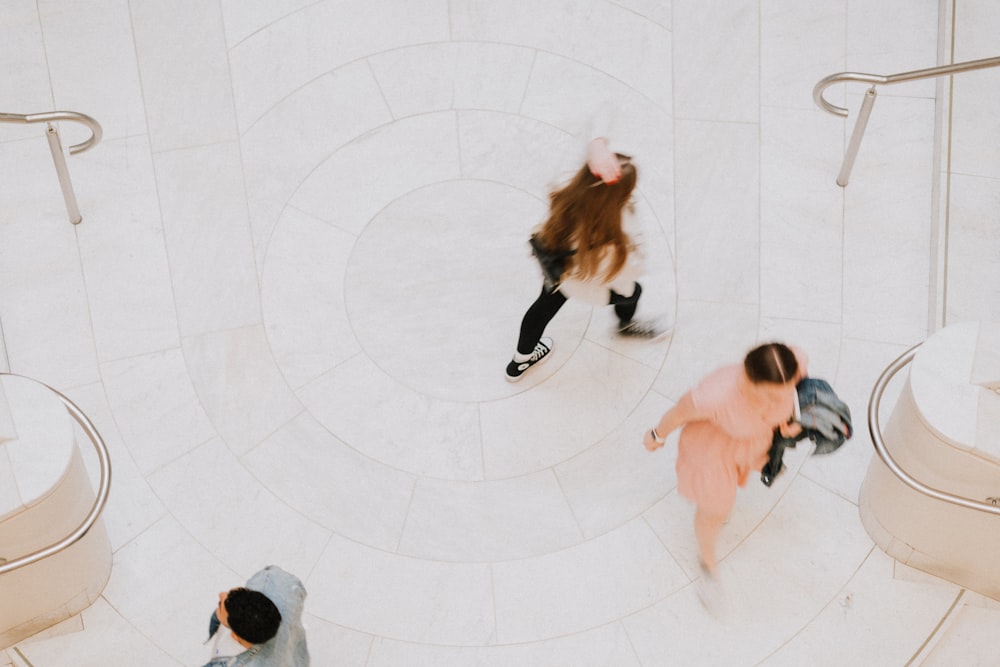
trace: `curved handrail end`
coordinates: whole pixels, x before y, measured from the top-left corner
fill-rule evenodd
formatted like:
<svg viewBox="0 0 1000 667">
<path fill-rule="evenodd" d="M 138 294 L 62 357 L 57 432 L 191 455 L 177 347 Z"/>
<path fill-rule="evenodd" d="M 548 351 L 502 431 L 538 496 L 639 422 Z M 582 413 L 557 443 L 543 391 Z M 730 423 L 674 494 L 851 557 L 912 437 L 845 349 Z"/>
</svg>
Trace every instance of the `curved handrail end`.
<svg viewBox="0 0 1000 667">
<path fill-rule="evenodd" d="M 825 89 L 834 83 L 847 82 L 857 82 L 875 85 L 883 85 L 896 82 L 885 76 L 854 72 L 841 72 L 824 77 L 814 86 L 813 95 L 815 103 L 823 109 L 830 113 L 844 117 L 848 117 L 848 110 L 828 102 L 823 96 Z"/>
<path fill-rule="evenodd" d="M 848 109 L 833 104 L 826 100 L 823 94 L 828 86 L 839 81 L 839 75 L 831 75 L 821 80 L 814 86 L 813 93 L 813 99 L 817 106 L 831 114 L 847 118 L 849 114 Z"/>
<path fill-rule="evenodd" d="M 71 155 L 83 152 L 91 148 L 101 141 L 103 134 L 103 128 L 97 120 L 87 114 L 71 111 L 53 111 L 29 114 L 0 113 L 0 122 L 30 123 L 64 121 L 78 122 L 89 127 L 92 136 L 82 142 L 70 146 L 68 150 Z"/>
<path fill-rule="evenodd" d="M 86 151 L 98 144 L 103 137 L 103 129 L 100 123 L 95 119 L 89 115 L 77 112 L 55 112 L 62 114 L 70 114 L 63 120 L 77 121 L 87 126 L 91 131 L 91 136 L 82 142 L 69 146 L 68 152 L 73 155 Z"/>
</svg>

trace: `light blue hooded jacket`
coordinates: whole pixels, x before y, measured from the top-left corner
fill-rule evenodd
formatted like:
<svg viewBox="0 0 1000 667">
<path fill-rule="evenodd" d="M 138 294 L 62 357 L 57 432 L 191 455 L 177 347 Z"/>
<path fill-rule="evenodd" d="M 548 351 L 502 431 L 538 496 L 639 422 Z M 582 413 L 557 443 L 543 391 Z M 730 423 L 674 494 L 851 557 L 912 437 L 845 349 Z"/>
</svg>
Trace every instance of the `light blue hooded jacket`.
<svg viewBox="0 0 1000 667">
<path fill-rule="evenodd" d="M 261 570 L 252 576 L 246 584 L 246 588 L 263 593 L 273 602 L 280 612 L 282 619 L 276 636 L 264 643 L 255 645 L 237 656 L 214 658 L 203 667 L 309 667 L 310 661 L 302 617 L 306 592 L 303 584 L 298 578 L 276 566 L 271 565 Z M 209 635 L 210 639 L 221 626 L 214 611 L 210 622 Z"/>
</svg>

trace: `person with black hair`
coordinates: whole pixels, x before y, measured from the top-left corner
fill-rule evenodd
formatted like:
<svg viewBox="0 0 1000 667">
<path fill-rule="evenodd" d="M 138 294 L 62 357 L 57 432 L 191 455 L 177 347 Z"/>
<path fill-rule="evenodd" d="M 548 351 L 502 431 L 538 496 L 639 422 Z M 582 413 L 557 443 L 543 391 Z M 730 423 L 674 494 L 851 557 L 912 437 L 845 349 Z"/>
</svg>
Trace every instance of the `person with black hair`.
<svg viewBox="0 0 1000 667">
<path fill-rule="evenodd" d="M 723 367 L 706 376 L 697 386 L 683 395 L 674 407 L 665 412 L 654 428 L 644 434 L 643 443 L 647 450 L 654 451 L 664 445 L 666 437 L 677 428 L 681 428 L 676 465 L 679 493 L 695 503 L 695 533 L 698 545 L 700 566 L 699 595 L 711 612 L 717 610 L 723 600 L 717 580 L 716 539 L 734 504 L 737 488 L 745 485 L 751 471 L 759 471 L 768 461 L 768 454 L 775 430 L 787 437 L 794 437 L 802 427 L 793 421 L 797 399 L 796 385 L 807 373 L 807 357 L 801 350 L 778 343 L 768 343 L 752 349 L 741 363 Z"/>
<path fill-rule="evenodd" d="M 219 602 L 210 619 L 208 644 L 211 650 L 211 659 L 203 667 L 309 667 L 309 655 L 301 619 L 306 593 L 304 587 L 299 579 L 275 566 L 268 566 L 254 575 L 244 586 L 219 593 Z"/>
</svg>

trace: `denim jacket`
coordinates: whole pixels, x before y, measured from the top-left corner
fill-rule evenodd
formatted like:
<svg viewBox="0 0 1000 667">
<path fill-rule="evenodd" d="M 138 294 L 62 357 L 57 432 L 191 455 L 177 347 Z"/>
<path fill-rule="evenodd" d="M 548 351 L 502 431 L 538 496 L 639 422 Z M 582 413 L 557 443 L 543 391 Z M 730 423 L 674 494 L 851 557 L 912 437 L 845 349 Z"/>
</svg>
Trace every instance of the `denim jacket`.
<svg viewBox="0 0 1000 667">
<path fill-rule="evenodd" d="M 761 481 L 769 487 L 784 468 L 782 460 L 784 450 L 789 447 L 795 447 L 798 440 L 808 438 L 816 444 L 813 454 L 826 454 L 834 451 L 853 435 L 850 409 L 839 398 L 828 383 L 824 380 L 806 377 L 796 385 L 801 414 L 799 421 L 803 429 L 796 437 L 786 437 L 775 431 L 769 454 L 769 462 L 761 469 Z"/>
<path fill-rule="evenodd" d="M 298 578 L 276 566 L 269 566 L 250 577 L 245 588 L 263 593 L 273 602 L 280 612 L 282 619 L 277 635 L 265 643 L 255 645 L 234 657 L 219 657 L 211 660 L 203 667 L 309 667 L 310 661 L 302 617 L 306 592 L 302 583 Z M 213 636 L 220 626 L 217 616 L 213 611 L 209 627 L 209 639 Z"/>
</svg>

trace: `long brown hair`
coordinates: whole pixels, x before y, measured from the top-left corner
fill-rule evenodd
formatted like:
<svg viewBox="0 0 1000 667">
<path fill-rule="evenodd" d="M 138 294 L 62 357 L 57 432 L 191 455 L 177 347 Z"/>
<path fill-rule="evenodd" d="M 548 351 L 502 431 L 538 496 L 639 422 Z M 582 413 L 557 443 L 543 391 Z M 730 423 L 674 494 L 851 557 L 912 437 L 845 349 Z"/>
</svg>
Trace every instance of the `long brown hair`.
<svg viewBox="0 0 1000 667">
<path fill-rule="evenodd" d="M 627 156 L 618 155 L 621 165 L 621 179 L 613 184 L 605 184 L 584 165 L 566 185 L 550 193 L 550 213 L 539 234 L 539 239 L 543 246 L 555 252 L 575 249 L 576 253 L 567 258 L 566 271 L 585 279 L 597 276 L 601 268 L 608 248 L 613 252 L 604 279 L 610 280 L 621 271 L 626 262 L 630 240 L 622 227 L 622 212 L 629 203 L 637 181 L 636 169 Z"/>
</svg>

